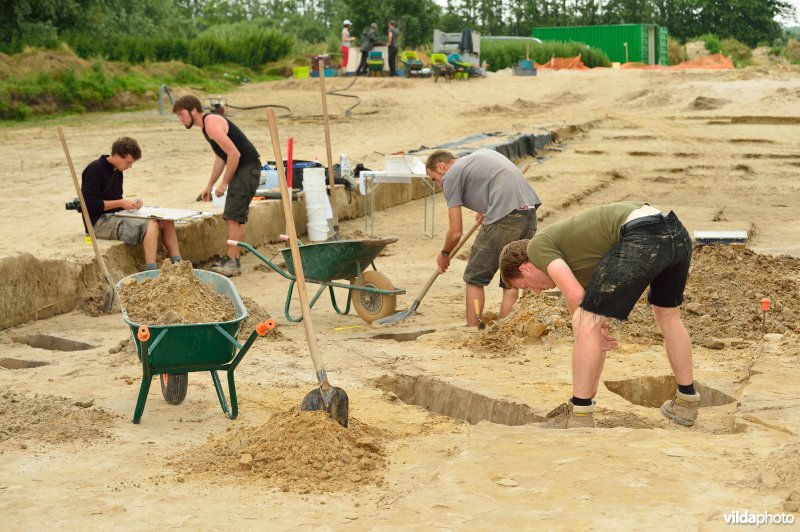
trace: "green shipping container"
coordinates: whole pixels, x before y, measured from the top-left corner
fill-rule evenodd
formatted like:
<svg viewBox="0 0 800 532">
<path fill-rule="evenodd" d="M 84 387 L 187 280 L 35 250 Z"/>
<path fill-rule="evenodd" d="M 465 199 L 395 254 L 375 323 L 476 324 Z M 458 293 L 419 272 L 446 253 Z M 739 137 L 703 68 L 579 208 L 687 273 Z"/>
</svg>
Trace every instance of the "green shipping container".
<svg viewBox="0 0 800 532">
<path fill-rule="evenodd" d="M 580 42 L 584 43 L 590 47 L 603 50 L 612 62 L 639 62 L 647 64 L 654 64 L 667 65 L 667 43 L 668 31 L 666 27 L 660 27 L 654 24 L 622 24 L 622 25 L 554 27 L 533 28 L 532 36 L 543 41 Z"/>
</svg>

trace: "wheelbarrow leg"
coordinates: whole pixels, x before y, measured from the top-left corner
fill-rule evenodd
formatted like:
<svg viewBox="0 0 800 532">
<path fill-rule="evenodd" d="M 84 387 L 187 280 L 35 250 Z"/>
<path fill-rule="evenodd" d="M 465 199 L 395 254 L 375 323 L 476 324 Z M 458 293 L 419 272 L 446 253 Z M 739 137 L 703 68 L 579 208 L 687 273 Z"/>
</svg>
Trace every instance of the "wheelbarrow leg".
<svg viewBox="0 0 800 532">
<path fill-rule="evenodd" d="M 133 418 L 132 422 L 135 424 L 139 424 L 146 402 L 153 376 L 149 367 L 149 362 L 148 351 L 146 342 L 142 342 L 142 380 Z"/>
<path fill-rule="evenodd" d="M 229 419 L 235 419 L 238 415 L 238 400 L 235 386 L 234 371 L 250 348 L 258 335 L 256 331 L 253 331 L 230 363 L 220 368 L 227 371 L 227 376 L 230 399 L 230 407 L 229 407 L 216 370 L 210 371 L 220 405 L 223 411 Z"/>
</svg>

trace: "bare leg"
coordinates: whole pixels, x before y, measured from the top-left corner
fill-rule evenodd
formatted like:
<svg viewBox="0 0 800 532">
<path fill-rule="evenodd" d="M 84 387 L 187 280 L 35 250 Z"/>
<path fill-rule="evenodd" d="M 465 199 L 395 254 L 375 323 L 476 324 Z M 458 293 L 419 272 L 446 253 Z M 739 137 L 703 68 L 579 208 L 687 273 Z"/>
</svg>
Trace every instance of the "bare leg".
<svg viewBox="0 0 800 532">
<path fill-rule="evenodd" d="M 157 220 L 149 220 L 145 234 L 142 243 L 145 263 L 150 264 L 154 264 L 156 261 L 159 230 L 159 224 Z"/>
<path fill-rule="evenodd" d="M 517 301 L 519 294 L 519 290 L 515 288 L 510 288 L 508 289 L 503 289 L 503 297 L 500 309 L 499 318 L 502 318 L 508 315 Z"/>
<path fill-rule="evenodd" d="M 167 250 L 169 258 L 181 255 L 180 254 L 177 236 L 174 224 L 174 222 L 170 220 L 160 220 L 158 223 L 162 238 L 162 240 Z"/>
<path fill-rule="evenodd" d="M 669 361 L 678 384 L 687 385 L 693 383 L 692 355 L 690 338 L 680 318 L 680 308 L 666 308 L 653 305 L 652 308 L 656 322 L 664 337 L 666 350 Z"/>
<path fill-rule="evenodd" d="M 240 241 L 243 239 L 245 231 L 245 225 L 240 223 L 237 221 L 228 219 L 226 220 L 227 226 L 227 238 L 230 240 Z M 238 246 L 234 245 L 227 245 L 227 256 L 232 259 L 237 259 L 240 255 Z"/>
<path fill-rule="evenodd" d="M 467 327 L 477 327 L 479 323 L 477 314 L 475 312 L 474 303 L 473 301 L 477 299 L 479 302 L 479 308 L 482 313 L 485 302 L 485 298 L 484 287 L 482 286 L 471 284 L 466 284 L 466 309 Z"/>
<path fill-rule="evenodd" d="M 608 319 L 579 308 L 573 314 L 572 320 L 575 342 L 573 350 L 573 396 L 585 399 L 593 398 L 596 394 L 606 355 L 602 348 L 602 337 L 601 326 Z"/>
</svg>

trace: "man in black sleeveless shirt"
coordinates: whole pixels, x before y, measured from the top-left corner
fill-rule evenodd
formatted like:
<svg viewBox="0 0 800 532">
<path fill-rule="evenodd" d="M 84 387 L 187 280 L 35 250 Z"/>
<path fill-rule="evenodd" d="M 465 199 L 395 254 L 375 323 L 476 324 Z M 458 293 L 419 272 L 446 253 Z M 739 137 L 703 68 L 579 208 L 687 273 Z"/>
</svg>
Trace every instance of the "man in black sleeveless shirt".
<svg viewBox="0 0 800 532">
<path fill-rule="evenodd" d="M 260 156 L 254 146 L 236 125 L 223 116 L 204 112 L 200 100 L 191 94 L 180 98 L 174 103 L 173 112 L 187 129 L 198 126 L 214 152 L 215 158 L 210 178 L 201 194 L 203 201 L 210 201 L 212 192 L 219 198 L 227 193 L 223 215 L 227 225 L 227 239 L 239 241 L 243 239 L 251 201 L 258 187 L 261 170 Z M 241 270 L 238 246 L 227 245 L 227 257 L 218 265 L 213 266 L 211 270 L 230 277 L 240 274 Z M 221 181 L 217 184 L 221 175 Z"/>
</svg>

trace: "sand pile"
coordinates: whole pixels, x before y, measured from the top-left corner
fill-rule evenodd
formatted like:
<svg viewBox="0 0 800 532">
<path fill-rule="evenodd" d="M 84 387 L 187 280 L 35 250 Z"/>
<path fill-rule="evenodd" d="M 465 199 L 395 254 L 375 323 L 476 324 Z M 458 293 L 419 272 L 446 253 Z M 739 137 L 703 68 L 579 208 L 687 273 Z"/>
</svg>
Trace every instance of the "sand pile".
<svg viewBox="0 0 800 532">
<path fill-rule="evenodd" d="M 791 444 L 771 453 L 765 466 L 760 473 L 762 484 L 769 489 L 780 488 L 800 489 L 800 444 Z"/>
<path fill-rule="evenodd" d="M 294 408 L 275 414 L 264 426 L 241 429 L 223 437 L 214 439 L 169 463 L 181 472 L 190 475 L 208 475 L 213 479 L 229 476 L 246 477 L 248 481 L 259 480 L 269 486 L 296 493 L 322 493 L 338 491 L 353 491 L 364 485 L 381 485 L 387 462 L 385 451 L 386 436 L 379 430 L 368 426 L 351 417 L 348 428 L 343 428 L 326 413 L 320 411 L 306 412 Z"/>
<path fill-rule="evenodd" d="M 709 246 L 695 246 L 692 265 L 685 294 L 682 318 L 694 344 L 715 348 L 727 347 L 726 338 L 736 338 L 753 341 L 761 339 L 764 333 L 800 333 L 800 304 L 797 300 L 800 288 L 800 259 L 787 256 L 760 255 L 748 249 L 722 245 Z M 518 347 L 525 342 L 534 342 L 540 338 L 560 338 L 571 335 L 571 321 L 562 298 L 526 292 L 508 316 L 490 325 L 484 332 L 470 337 L 463 345 L 488 358 L 515 356 Z M 622 341 L 660 344 L 663 339 L 647 306 L 645 293 L 631 313 L 627 322 L 612 323 L 612 334 Z M 772 304 L 763 329 L 760 301 L 764 297 L 770 298 Z M 731 347 L 746 346 L 744 342 L 732 342 Z"/>
<path fill-rule="evenodd" d="M 120 292 L 120 300 L 131 321 L 138 324 L 157 325 L 220 322 L 228 321 L 235 318 L 235 312 L 231 299 L 216 293 L 201 282 L 194 272 L 190 261 L 182 261 L 172 265 L 169 260 L 165 260 L 157 277 L 145 279 L 143 281 L 126 284 Z"/>
<path fill-rule="evenodd" d="M 91 400 L 84 402 L 72 400 L 67 398 L 36 394 L 32 396 L 23 395 L 8 389 L 0 393 L 0 442 L 13 439 L 21 442 L 31 440 L 57 444 L 77 440 L 84 442 L 103 437 L 108 437 L 106 430 L 113 418 L 111 414 L 103 410 L 90 406 Z M 77 406 L 77 402 L 84 406 Z"/>
<path fill-rule="evenodd" d="M 259 323 L 261 323 L 271 318 L 270 314 L 251 298 L 247 297 L 241 297 L 241 300 L 248 312 L 248 317 L 242 323 L 240 327 L 239 336 L 240 340 L 246 339 Z M 276 327 L 267 332 L 266 337 L 272 339 L 283 338 L 284 336 Z"/>
</svg>

